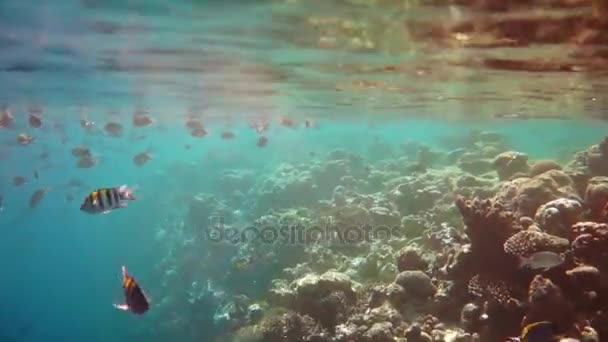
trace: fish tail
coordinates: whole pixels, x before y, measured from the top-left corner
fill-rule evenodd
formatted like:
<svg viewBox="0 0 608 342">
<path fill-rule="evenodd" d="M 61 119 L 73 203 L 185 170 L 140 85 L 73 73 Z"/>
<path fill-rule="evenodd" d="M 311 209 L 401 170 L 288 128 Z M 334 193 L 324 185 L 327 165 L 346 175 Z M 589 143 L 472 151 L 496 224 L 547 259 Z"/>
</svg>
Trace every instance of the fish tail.
<svg viewBox="0 0 608 342">
<path fill-rule="evenodd" d="M 525 268 L 527 265 L 527 259 L 521 256 L 517 256 L 518 260 L 518 268 Z"/>
</svg>

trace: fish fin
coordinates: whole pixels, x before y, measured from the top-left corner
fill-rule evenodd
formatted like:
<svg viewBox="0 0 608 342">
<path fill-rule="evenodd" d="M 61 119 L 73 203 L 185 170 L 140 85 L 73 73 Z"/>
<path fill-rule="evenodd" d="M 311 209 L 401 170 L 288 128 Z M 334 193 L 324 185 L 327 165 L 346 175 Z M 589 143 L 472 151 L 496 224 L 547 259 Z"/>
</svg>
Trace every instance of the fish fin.
<svg viewBox="0 0 608 342">
<path fill-rule="evenodd" d="M 101 212 L 102 215 L 107 214 L 112 210 L 106 210 Z"/>
<path fill-rule="evenodd" d="M 126 266 L 123 265 L 122 267 L 122 271 L 123 279 L 128 277 L 128 272 Z"/>
<path fill-rule="evenodd" d="M 527 263 L 528 259 L 521 256 L 518 256 L 518 268 L 521 269 L 526 268 L 528 267 Z"/>
<path fill-rule="evenodd" d="M 120 310 L 127 311 L 131 310 L 130 309 L 128 305 L 126 304 L 113 304 L 114 307 Z"/>
<path fill-rule="evenodd" d="M 118 208 L 124 208 L 128 206 L 128 203 L 126 202 L 120 202 L 118 206 Z"/>
</svg>

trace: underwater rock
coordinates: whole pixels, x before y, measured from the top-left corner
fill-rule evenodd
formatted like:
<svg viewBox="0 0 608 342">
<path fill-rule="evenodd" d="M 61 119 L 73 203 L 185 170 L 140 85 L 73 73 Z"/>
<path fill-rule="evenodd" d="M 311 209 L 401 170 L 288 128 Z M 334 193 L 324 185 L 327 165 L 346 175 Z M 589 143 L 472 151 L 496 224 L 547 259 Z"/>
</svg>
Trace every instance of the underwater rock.
<svg viewBox="0 0 608 342">
<path fill-rule="evenodd" d="M 556 161 L 550 160 L 541 160 L 534 162 L 529 171 L 529 176 L 534 177 L 541 174 L 551 170 L 562 170 L 562 167 Z"/>
<path fill-rule="evenodd" d="M 496 195 L 497 200 L 503 203 L 509 203 L 516 212 L 518 216 L 524 216 L 533 217 L 540 206 L 546 203 L 559 198 L 569 198 L 581 201 L 574 187 L 571 179 L 564 172 L 557 170 L 551 170 L 533 178 L 519 178 L 505 183 L 501 186 Z"/>
<path fill-rule="evenodd" d="M 431 336 L 422 330 L 422 328 L 417 324 L 412 324 L 406 331 L 405 336 L 407 340 L 407 342 L 432 342 L 433 340 Z"/>
<path fill-rule="evenodd" d="M 361 339 L 360 332 L 358 329 L 358 326 L 352 323 L 343 323 L 345 324 L 340 324 L 335 327 L 335 333 L 334 335 L 335 341 L 340 342 L 356 341 Z"/>
<path fill-rule="evenodd" d="M 391 283 L 386 285 L 385 292 L 388 300 L 394 307 L 398 308 L 405 304 L 408 298 L 407 293 L 402 286 L 395 283 Z"/>
<path fill-rule="evenodd" d="M 418 178 L 413 180 L 412 178 L 410 182 L 400 184 L 389 193 L 390 198 L 392 199 L 401 215 L 407 215 L 431 209 L 445 194 L 440 190 L 438 184 L 426 184 L 422 178 Z"/>
<path fill-rule="evenodd" d="M 313 166 L 310 171 L 315 183 L 318 187 L 319 194 L 324 197 L 330 195 L 330 191 L 340 184 L 342 179 L 350 175 L 355 179 L 366 178 L 369 174 L 369 168 L 365 165 L 364 161 L 360 156 L 345 150 L 338 149 L 328 153 L 327 158 L 319 164 Z"/>
<path fill-rule="evenodd" d="M 581 264 L 565 272 L 568 277 L 577 288 L 583 290 L 592 290 L 597 289 L 600 284 L 600 279 L 602 278 L 602 274 L 600 272 L 596 267 L 588 265 Z"/>
<path fill-rule="evenodd" d="M 381 306 L 369 309 L 366 312 L 362 317 L 363 322 L 367 324 L 372 324 L 385 322 L 389 322 L 396 326 L 401 323 L 402 319 L 401 315 L 392 305 L 388 303 L 384 303 Z"/>
<path fill-rule="evenodd" d="M 571 247 L 574 255 L 582 261 L 594 266 L 608 266 L 608 224 L 604 223 L 588 222 L 578 222 L 572 226 Z"/>
<path fill-rule="evenodd" d="M 581 335 L 580 342 L 599 342 L 600 338 L 598 332 L 590 326 L 585 326 L 581 331 Z"/>
<path fill-rule="evenodd" d="M 475 160 L 468 161 L 464 160 L 458 160 L 457 166 L 464 171 L 465 171 L 474 175 L 479 175 L 487 173 L 493 169 L 493 164 L 491 161 L 483 159 L 479 159 Z"/>
<path fill-rule="evenodd" d="M 326 160 L 347 160 L 352 162 L 356 165 L 363 165 L 364 163 L 363 159 L 359 156 L 349 151 L 342 149 L 337 149 L 330 151 L 327 155 Z"/>
<path fill-rule="evenodd" d="M 468 197 L 491 198 L 495 194 L 498 184 L 496 178 L 485 178 L 473 176 L 469 174 L 466 174 L 455 177 L 454 185 L 456 193 L 464 196 Z"/>
<path fill-rule="evenodd" d="M 592 177 L 597 176 L 604 176 L 608 177 L 608 153 L 607 149 L 608 143 L 608 137 L 605 137 L 600 144 L 593 145 L 583 151 L 577 152 L 574 157 L 574 160 L 568 165 L 568 169 L 578 171 L 578 172 Z"/>
<path fill-rule="evenodd" d="M 256 195 L 255 208 L 255 212 L 260 216 L 265 214 L 272 210 L 283 209 L 297 207 L 310 207 L 317 203 L 320 198 L 320 194 L 317 190 L 317 186 L 314 181 L 311 172 L 302 169 L 289 164 L 282 164 L 275 170 L 274 174 L 263 179 L 256 184 L 253 191 Z M 332 190 L 336 184 L 328 188 L 328 192 Z"/>
<path fill-rule="evenodd" d="M 487 131 L 482 131 L 477 134 L 478 141 L 487 144 L 491 144 L 502 143 L 505 138 L 503 135 L 497 132 Z"/>
<path fill-rule="evenodd" d="M 462 308 L 460 318 L 460 322 L 463 328 L 467 331 L 474 331 L 478 328 L 480 321 L 480 316 L 482 312 L 480 307 L 474 303 L 468 303 Z"/>
<path fill-rule="evenodd" d="M 523 153 L 512 151 L 508 151 L 500 154 L 496 156 L 492 164 L 497 173 L 500 180 L 506 180 L 510 178 L 514 175 L 518 173 L 528 174 L 530 167 L 528 164 L 528 156 Z"/>
<path fill-rule="evenodd" d="M 535 221 L 539 224 L 541 229 L 547 233 L 565 238 L 569 238 L 570 234 L 570 229 L 572 225 L 580 220 L 583 210 L 581 203 L 577 200 L 565 198 L 558 198 L 558 199 L 545 203 L 538 208 L 534 217 Z"/>
<path fill-rule="evenodd" d="M 307 315 L 303 315 L 293 312 L 289 312 L 278 317 L 273 317 L 272 319 L 262 322 L 262 338 L 260 342 L 275 342 L 320 341 L 328 341 L 327 337 L 328 333 L 311 317 Z"/>
<path fill-rule="evenodd" d="M 262 307 L 258 304 L 257 303 L 255 304 L 251 304 L 247 309 L 247 318 L 250 323 L 255 323 L 259 322 L 262 318 L 264 314 Z"/>
<path fill-rule="evenodd" d="M 572 306 L 563 295 L 561 289 L 548 278 L 546 278 L 541 275 L 536 275 L 529 286 L 528 297 L 529 308 L 523 321 L 524 326 L 533 322 L 544 321 L 549 321 L 559 326 L 568 327 L 573 321 L 575 312 Z"/>
<path fill-rule="evenodd" d="M 293 282 L 292 287 L 296 295 L 294 306 L 300 312 L 307 314 L 316 319 L 326 328 L 331 329 L 336 325 L 345 321 L 349 308 L 356 300 L 355 287 L 359 285 L 355 283 L 346 274 L 333 271 L 328 271 L 321 275 L 309 274 Z"/>
<path fill-rule="evenodd" d="M 585 192 L 585 203 L 590 210 L 591 217 L 600 220 L 606 220 L 606 213 L 603 211 L 608 203 L 608 177 L 600 176 L 589 178 Z"/>
<path fill-rule="evenodd" d="M 282 279 L 276 279 L 272 281 L 272 285 L 269 291 L 269 302 L 274 305 L 287 308 L 292 307 L 295 301 L 295 295 L 294 291 L 290 288 L 288 283 Z"/>
<path fill-rule="evenodd" d="M 586 160 L 587 165 L 592 175 L 597 176 L 608 176 L 608 137 L 605 137 L 600 144 L 591 146 L 587 151 L 588 153 Z"/>
<path fill-rule="evenodd" d="M 448 342 L 471 342 L 475 341 L 472 335 L 463 331 L 457 330 L 448 330 L 443 333 L 443 340 L 441 341 Z"/>
<path fill-rule="evenodd" d="M 220 178 L 220 185 L 223 191 L 230 193 L 235 192 L 233 191 L 245 192 L 253 187 L 255 180 L 255 173 L 250 170 L 226 170 L 221 173 Z"/>
<path fill-rule="evenodd" d="M 463 162 L 467 163 L 470 162 L 474 162 L 478 160 L 482 160 L 486 159 L 483 154 L 479 151 L 471 150 L 465 150 L 465 152 L 461 153 L 458 158 L 457 161 L 452 164 L 456 164 L 459 162 Z"/>
<path fill-rule="evenodd" d="M 380 268 L 378 275 L 378 280 L 386 282 L 389 282 L 393 280 L 398 272 L 397 266 L 391 263 L 387 263 Z"/>
<path fill-rule="evenodd" d="M 494 200 L 487 199 L 482 201 L 477 198 L 471 201 L 459 196 L 455 202 L 457 207 L 461 213 L 465 226 L 465 232 L 471 244 L 471 255 L 470 259 L 474 270 L 467 270 L 473 272 L 496 275 L 500 278 L 516 271 L 517 265 L 517 258 L 505 252 L 503 246 L 507 239 L 513 235 L 521 229 L 513 213 Z M 496 269 L 496 265 L 501 265 L 500 269 Z"/>
<path fill-rule="evenodd" d="M 425 271 L 428 266 L 427 262 L 424 260 L 420 254 L 420 250 L 413 246 L 407 246 L 398 251 L 397 263 L 397 267 L 399 272 L 411 270 L 420 270 Z"/>
<path fill-rule="evenodd" d="M 446 162 L 452 164 L 456 164 L 459 160 L 463 154 L 467 153 L 467 149 L 465 148 L 457 148 L 447 152 L 445 158 L 446 158 Z"/>
<path fill-rule="evenodd" d="M 321 210 L 321 216 L 324 217 L 330 216 L 333 217 L 336 227 L 342 231 L 346 230 L 347 228 L 354 227 L 359 227 L 369 225 L 371 224 L 371 218 L 370 214 L 368 210 L 362 207 L 354 205 L 345 205 L 347 206 L 330 208 L 325 210 Z"/>
<path fill-rule="evenodd" d="M 438 289 L 433 285 L 431 278 L 427 274 L 423 272 L 418 270 L 412 271 L 403 271 L 399 273 L 395 279 L 395 283 L 402 286 L 408 294 L 410 294 L 419 299 L 425 299 L 434 296 Z"/>
<path fill-rule="evenodd" d="M 230 223 L 233 217 L 234 210 L 232 209 L 222 201 L 213 195 L 201 193 L 192 197 L 189 204 L 189 216 L 192 223 L 198 227 L 206 227 L 210 224 L 217 224 Z M 220 218 L 223 220 L 220 223 Z"/>
<path fill-rule="evenodd" d="M 475 262 L 473 253 L 472 253 L 470 244 L 464 244 L 456 247 L 455 251 L 450 254 L 446 263 L 445 268 L 446 273 L 450 279 L 458 279 L 462 275 L 469 273 L 474 267 Z"/>
<path fill-rule="evenodd" d="M 347 205 L 347 201 L 346 190 L 344 186 L 343 185 L 339 185 L 334 188 L 332 196 L 332 200 L 335 206 L 345 206 Z"/>
<path fill-rule="evenodd" d="M 369 209 L 369 215 L 370 213 L 372 223 L 376 228 L 380 226 L 385 227 L 392 228 L 390 227 L 400 226 L 401 222 L 401 217 L 398 212 L 394 211 L 384 207 L 374 207 Z"/>
<path fill-rule="evenodd" d="M 376 323 L 364 333 L 363 337 L 363 341 L 376 342 L 393 342 L 394 340 L 393 335 L 391 331 L 394 326 L 389 322 L 384 322 L 380 323 Z"/>
</svg>

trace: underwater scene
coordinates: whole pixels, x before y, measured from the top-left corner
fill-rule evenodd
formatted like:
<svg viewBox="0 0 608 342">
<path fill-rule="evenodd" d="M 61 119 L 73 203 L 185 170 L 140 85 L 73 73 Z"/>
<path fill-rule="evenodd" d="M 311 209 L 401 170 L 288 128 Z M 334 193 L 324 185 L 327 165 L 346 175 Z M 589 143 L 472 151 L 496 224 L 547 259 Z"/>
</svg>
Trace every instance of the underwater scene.
<svg viewBox="0 0 608 342">
<path fill-rule="evenodd" d="M 98 0 L 32 1 L 2 0 L 0 10 L 0 342 L 62 341 L 237 342 L 403 342 L 608 341 L 608 0 L 174 0 Z"/>
</svg>

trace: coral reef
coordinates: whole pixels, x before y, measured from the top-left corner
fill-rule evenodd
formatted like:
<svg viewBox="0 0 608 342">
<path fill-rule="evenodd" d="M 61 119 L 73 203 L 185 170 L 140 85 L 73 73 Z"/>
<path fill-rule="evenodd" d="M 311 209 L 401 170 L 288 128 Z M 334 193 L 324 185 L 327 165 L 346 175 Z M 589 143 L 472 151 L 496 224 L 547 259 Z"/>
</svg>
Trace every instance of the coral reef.
<svg viewBox="0 0 608 342">
<path fill-rule="evenodd" d="M 528 162 L 528 157 L 526 154 L 513 151 L 508 151 L 500 154 L 496 156 L 492 164 L 496 171 L 500 180 L 506 180 L 519 173 L 524 174 L 528 173 L 530 169 Z"/>
<path fill-rule="evenodd" d="M 553 322 L 557 333 L 576 339 L 593 341 L 608 336 L 608 316 L 603 312 L 608 296 L 608 225 L 607 221 L 608 177 L 603 174 L 601 161 L 608 146 L 607 140 L 575 155 L 575 160 L 564 167 L 553 161 L 538 160 L 530 165 L 526 154 L 510 152 L 500 135 L 489 132 L 477 132 L 465 138 L 460 149 L 445 153 L 407 144 L 401 152 L 391 151 L 391 159 L 379 159 L 372 165 L 350 151 L 334 150 L 323 160 L 299 167 L 283 164 L 271 174 L 257 179 L 248 171 L 225 172 L 222 187 L 235 191 L 245 185 L 256 200 L 247 209 L 255 227 L 302 227 L 280 237 L 290 239 L 265 243 L 259 238 L 236 244 L 215 244 L 186 237 L 189 233 L 183 226 L 165 266 L 167 285 L 179 283 L 192 289 L 186 298 L 194 311 L 220 334 L 230 334 L 237 341 L 498 341 L 520 334 L 523 325 L 544 319 Z M 215 215 L 231 219 L 235 224 L 224 223 L 224 228 L 242 232 L 234 201 L 203 194 L 190 199 L 190 224 L 201 224 Z M 562 262 L 551 267 L 524 267 L 521 262 L 540 252 L 557 254 Z M 205 263 L 206 280 L 191 275 L 202 268 Z M 162 306 L 169 313 L 177 298 L 173 298 Z"/>
</svg>

